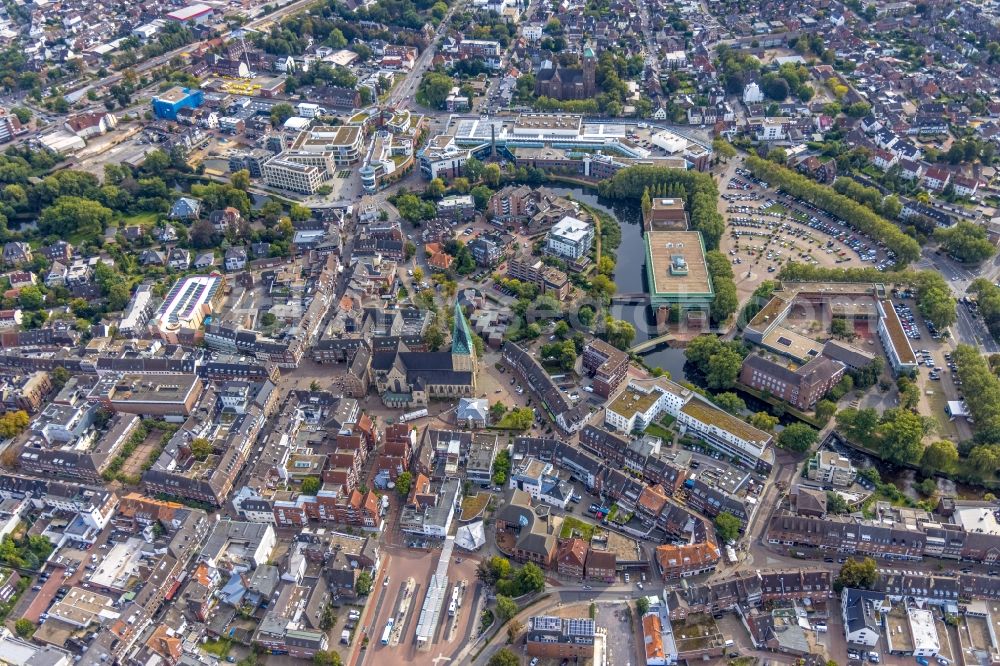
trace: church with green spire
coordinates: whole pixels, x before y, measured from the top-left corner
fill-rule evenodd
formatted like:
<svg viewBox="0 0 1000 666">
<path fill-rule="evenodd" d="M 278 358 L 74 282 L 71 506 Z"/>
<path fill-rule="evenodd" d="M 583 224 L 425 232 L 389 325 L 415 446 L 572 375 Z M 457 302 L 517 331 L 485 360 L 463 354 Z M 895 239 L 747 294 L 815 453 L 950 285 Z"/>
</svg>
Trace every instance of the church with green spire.
<svg viewBox="0 0 1000 666">
<path fill-rule="evenodd" d="M 473 335 L 461 305 L 456 302 L 453 312 L 454 318 L 450 351 L 412 351 L 400 339 L 396 344 L 396 348 L 392 350 L 379 349 L 371 354 L 371 374 L 376 388 L 386 406 L 404 408 L 425 407 L 431 399 L 452 399 L 475 396 L 478 361 Z"/>
</svg>

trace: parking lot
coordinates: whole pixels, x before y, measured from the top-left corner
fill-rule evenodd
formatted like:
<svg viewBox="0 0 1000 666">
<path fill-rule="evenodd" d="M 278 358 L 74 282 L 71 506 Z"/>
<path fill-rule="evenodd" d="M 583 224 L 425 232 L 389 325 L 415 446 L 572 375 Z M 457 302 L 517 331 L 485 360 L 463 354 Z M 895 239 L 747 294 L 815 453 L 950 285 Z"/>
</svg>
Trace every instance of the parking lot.
<svg viewBox="0 0 1000 666">
<path fill-rule="evenodd" d="M 770 188 L 743 169 L 734 166 L 723 174 L 720 189 L 725 189 L 720 199 L 719 209 L 726 219 L 727 230 L 720 242 L 720 249 L 732 262 L 741 302 L 765 279 L 772 279 L 785 263 L 792 261 L 823 267 L 854 267 L 871 265 L 881 270 L 889 270 L 893 264 L 892 254 L 842 220 L 837 219 L 811 204 Z"/>
</svg>

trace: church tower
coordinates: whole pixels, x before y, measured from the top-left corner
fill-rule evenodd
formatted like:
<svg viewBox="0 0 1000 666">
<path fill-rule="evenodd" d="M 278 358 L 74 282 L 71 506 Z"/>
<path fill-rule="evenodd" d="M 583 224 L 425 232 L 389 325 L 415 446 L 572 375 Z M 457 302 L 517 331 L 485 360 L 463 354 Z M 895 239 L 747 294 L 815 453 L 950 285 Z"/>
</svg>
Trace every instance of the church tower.
<svg viewBox="0 0 1000 666">
<path fill-rule="evenodd" d="M 596 77 L 596 73 L 597 59 L 592 48 L 589 45 L 584 48 L 582 66 L 585 98 L 592 98 L 597 94 Z"/>
<path fill-rule="evenodd" d="M 452 335 L 452 346 L 451 350 L 452 362 L 452 369 L 456 371 L 469 371 L 475 373 L 477 366 L 476 352 L 472 334 L 460 303 L 456 301 L 454 313 L 454 323 Z"/>
</svg>

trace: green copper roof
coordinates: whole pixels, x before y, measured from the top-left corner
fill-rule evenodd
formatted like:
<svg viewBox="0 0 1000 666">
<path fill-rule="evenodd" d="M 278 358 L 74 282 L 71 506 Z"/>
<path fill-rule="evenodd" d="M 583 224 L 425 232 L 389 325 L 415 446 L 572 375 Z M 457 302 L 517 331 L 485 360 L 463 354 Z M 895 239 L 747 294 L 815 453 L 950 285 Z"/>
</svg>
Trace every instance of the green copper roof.
<svg viewBox="0 0 1000 666">
<path fill-rule="evenodd" d="M 472 355 L 474 347 L 472 339 L 472 335 L 460 303 L 456 301 L 454 315 L 454 328 L 452 336 L 452 354 L 467 355 Z"/>
<path fill-rule="evenodd" d="M 594 53 L 593 49 L 589 46 L 588 45 L 585 49 L 583 53 L 584 57 L 588 58 L 592 58 L 594 57 Z"/>
</svg>

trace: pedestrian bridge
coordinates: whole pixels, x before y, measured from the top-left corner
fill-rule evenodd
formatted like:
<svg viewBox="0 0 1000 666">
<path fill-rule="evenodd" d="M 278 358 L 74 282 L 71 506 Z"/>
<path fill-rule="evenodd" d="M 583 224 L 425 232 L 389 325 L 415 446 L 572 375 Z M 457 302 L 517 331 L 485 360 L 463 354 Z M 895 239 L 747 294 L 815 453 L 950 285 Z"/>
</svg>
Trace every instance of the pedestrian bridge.
<svg viewBox="0 0 1000 666">
<path fill-rule="evenodd" d="M 615 304 L 649 304 L 649 297 L 647 293 L 643 292 L 632 292 L 630 293 L 620 293 L 613 295 L 611 301 Z"/>
<path fill-rule="evenodd" d="M 638 354 L 662 344 L 668 343 L 677 338 L 671 333 L 667 333 L 636 344 L 629 348 L 629 352 Z"/>
</svg>

